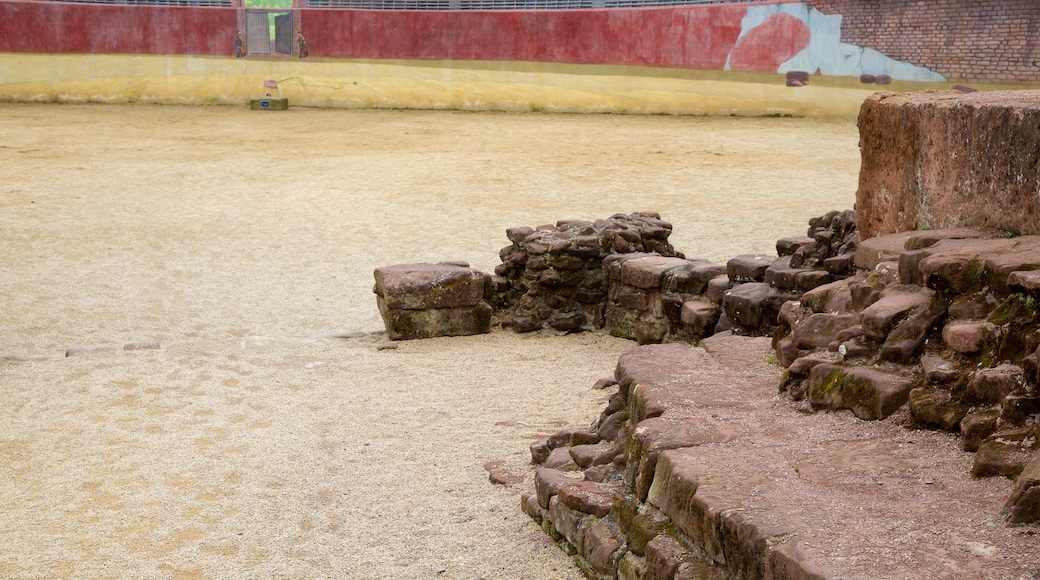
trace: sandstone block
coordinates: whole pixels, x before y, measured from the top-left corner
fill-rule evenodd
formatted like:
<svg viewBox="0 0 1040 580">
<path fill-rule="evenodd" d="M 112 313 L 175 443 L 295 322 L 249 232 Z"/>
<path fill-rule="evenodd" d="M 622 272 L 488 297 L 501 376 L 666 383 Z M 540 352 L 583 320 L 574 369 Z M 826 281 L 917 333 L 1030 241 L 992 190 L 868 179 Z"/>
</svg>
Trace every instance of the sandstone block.
<svg viewBox="0 0 1040 580">
<path fill-rule="evenodd" d="M 776 321 L 765 321 L 766 313 L 765 301 L 772 291 L 771 287 L 767 284 L 759 282 L 741 284 L 728 291 L 723 298 L 723 307 L 729 320 L 736 328 L 748 331 L 758 330 L 763 324 L 776 323 Z"/>
<path fill-rule="evenodd" d="M 686 260 L 686 263 L 665 272 L 662 278 L 661 287 L 663 291 L 688 295 L 698 295 L 704 293 L 710 280 L 726 273 L 726 267 L 706 260 Z"/>
<path fill-rule="evenodd" d="M 919 387 L 910 391 L 909 398 L 909 405 L 911 412 L 915 419 L 926 425 L 937 427 L 944 430 L 951 431 L 959 427 L 969 409 L 967 405 L 954 398 L 948 390 Z"/>
<path fill-rule="evenodd" d="M 934 293 L 902 291 L 894 291 L 883 294 L 881 298 L 862 311 L 862 322 L 866 336 L 883 341 L 896 326 L 915 313 L 925 309 L 930 305 L 934 297 Z"/>
<path fill-rule="evenodd" d="M 820 364 L 813 367 L 809 373 L 808 386 L 808 399 L 815 408 L 848 409 L 863 420 L 876 420 L 885 418 L 907 402 L 912 381 L 907 378 L 887 373 L 871 367 L 850 367 L 834 364 Z"/>
<path fill-rule="evenodd" d="M 1030 417 L 1040 415 L 1040 394 L 1035 389 L 1023 388 L 1017 388 L 1006 396 L 1002 402 L 1001 407 L 1001 419 L 1003 423 L 1014 425 L 1015 424 L 1025 424 Z"/>
<path fill-rule="evenodd" d="M 620 283 L 644 289 L 661 289 L 662 280 L 666 273 L 676 268 L 689 265 L 687 261 L 682 259 L 659 256 L 647 256 L 624 261 L 621 266 Z"/>
<path fill-rule="evenodd" d="M 645 555 L 647 571 L 651 578 L 674 578 L 681 564 L 694 560 L 695 556 L 688 551 L 683 545 L 674 538 L 666 534 L 659 534 L 647 543 L 645 547 Z"/>
<path fill-rule="evenodd" d="M 612 508 L 614 491 L 595 482 L 581 481 L 562 486 L 558 491 L 557 496 L 561 503 L 572 509 L 601 518 L 606 516 Z"/>
<path fill-rule="evenodd" d="M 854 262 L 856 267 L 863 270 L 872 271 L 881 263 L 889 261 L 897 261 L 901 253 L 905 251 L 905 244 L 910 237 L 910 232 L 901 232 L 873 237 L 866 237 L 859 244 L 855 253 Z"/>
<path fill-rule="evenodd" d="M 925 354 L 920 359 L 925 378 L 929 385 L 940 386 L 949 385 L 953 383 L 960 377 L 962 373 L 957 363 L 937 355 Z"/>
<path fill-rule="evenodd" d="M 962 436 L 962 447 L 964 451 L 976 453 L 984 440 L 990 436 L 996 429 L 1000 414 L 998 410 L 984 410 L 970 413 L 966 415 L 960 424 L 960 429 Z"/>
<path fill-rule="evenodd" d="M 942 335 L 944 344 L 960 354 L 971 354 L 980 352 L 988 345 L 994 346 L 997 337 L 998 327 L 990 322 L 950 322 L 943 327 Z"/>
<path fill-rule="evenodd" d="M 820 348 L 825 348 L 838 338 L 840 332 L 854 326 L 858 325 L 860 321 L 858 315 L 841 315 L 817 313 L 810 316 L 794 327 L 792 337 L 797 347 L 805 349 Z"/>
<path fill-rule="evenodd" d="M 788 237 L 777 240 L 776 245 L 777 254 L 781 257 L 793 255 L 799 248 L 815 242 L 814 238 L 801 236 L 799 237 Z"/>
<path fill-rule="evenodd" d="M 717 304 L 721 304 L 726 291 L 733 287 L 734 283 L 725 274 L 711 279 L 708 283 L 705 293 L 707 300 Z"/>
<path fill-rule="evenodd" d="M 593 516 L 570 508 L 560 502 L 558 496 L 553 496 L 550 501 L 549 508 L 550 519 L 553 527 L 573 548 L 581 548 L 583 537 L 586 529 L 594 520 Z"/>
<path fill-rule="evenodd" d="M 845 314 L 844 305 L 849 301 L 843 300 L 836 300 L 835 296 L 848 294 L 852 278 L 848 278 L 819 286 L 804 293 L 799 300 L 801 304 L 815 312 L 820 313 Z"/>
<path fill-rule="evenodd" d="M 1014 489 L 1003 509 L 1010 524 L 1028 524 L 1040 522 L 1040 452 L 1035 452 L 1032 457 L 1016 480 Z"/>
<path fill-rule="evenodd" d="M 778 258 L 761 254 L 747 254 L 734 257 L 728 261 L 726 265 L 728 277 L 733 281 L 738 282 L 763 282 L 767 268 Z"/>
<path fill-rule="evenodd" d="M 695 337 L 700 338 L 711 334 L 719 319 L 720 311 L 717 305 L 712 303 L 697 301 L 689 301 L 682 304 L 681 315 L 681 322 L 688 327 L 689 332 Z"/>
<path fill-rule="evenodd" d="M 616 577 L 619 560 L 622 554 L 623 539 L 617 537 L 610 525 L 605 520 L 598 520 L 589 524 L 584 533 L 581 546 L 579 551 L 585 562 L 595 573 L 600 578 L 612 578 Z"/>
<path fill-rule="evenodd" d="M 879 93 L 865 100 L 859 118 L 862 164 L 856 200 L 858 227 L 863 239 L 900 231 L 957 226 L 1015 232 L 1035 233 L 1040 220 L 1040 173 L 1036 172 L 1034 151 L 1015 145 L 1040 141 L 1040 91 L 1005 91 L 964 93 L 945 91 L 908 93 Z M 1000 127 L 1000 131 L 987 131 L 979 139 L 979 127 Z"/>
<path fill-rule="evenodd" d="M 377 296 L 377 303 L 390 340 L 406 340 L 438 337 L 483 334 L 490 332 L 492 309 L 486 302 L 480 302 L 476 306 L 452 308 L 437 308 L 422 310 L 394 309 L 387 306 L 382 296 Z"/>
<path fill-rule="evenodd" d="M 1010 441 L 997 437 L 992 436 L 982 443 L 975 455 L 971 473 L 973 477 L 984 477 L 1003 476 L 1014 480 L 1022 473 L 1027 463 L 1031 460 L 1033 453 L 1025 448 L 1017 441 Z"/>
<path fill-rule="evenodd" d="M 1035 271 L 1040 270 L 1040 236 L 1027 236 L 1015 239 L 1016 246 L 1011 252 L 986 255 L 983 260 L 986 283 L 998 293 L 1005 294 L 1009 291 L 1009 278 L 1011 274 L 1027 271 Z"/>
<path fill-rule="evenodd" d="M 735 439 L 739 433 L 737 427 L 725 428 L 708 424 L 703 418 L 673 419 L 657 417 L 641 421 L 631 433 L 627 446 L 625 482 L 627 489 L 631 489 L 639 500 L 644 501 L 652 484 L 659 454 L 666 450 L 700 446 L 709 443 L 724 443 Z"/>
<path fill-rule="evenodd" d="M 544 509 L 549 509 L 549 500 L 557 494 L 560 487 L 580 481 L 579 474 L 570 474 L 553 469 L 543 467 L 536 470 L 535 475 L 535 489 L 539 505 Z"/>
<path fill-rule="evenodd" d="M 978 370 L 967 384 L 966 395 L 975 401 L 985 404 L 1000 404 L 1008 395 L 1022 384 L 1024 372 L 1020 366 L 1006 364 Z"/>
<path fill-rule="evenodd" d="M 1028 293 L 1035 296 L 1040 295 L 1040 269 L 1036 270 L 1022 271 L 1011 272 L 1008 277 L 1007 284 L 1011 291 L 1020 291 Z"/>
<path fill-rule="evenodd" d="M 388 308 L 414 310 L 468 307 L 476 306 L 482 300 L 484 292 L 484 275 L 479 271 L 471 268 L 448 264 L 404 264 L 375 268 L 375 293 L 382 297 Z"/>
</svg>

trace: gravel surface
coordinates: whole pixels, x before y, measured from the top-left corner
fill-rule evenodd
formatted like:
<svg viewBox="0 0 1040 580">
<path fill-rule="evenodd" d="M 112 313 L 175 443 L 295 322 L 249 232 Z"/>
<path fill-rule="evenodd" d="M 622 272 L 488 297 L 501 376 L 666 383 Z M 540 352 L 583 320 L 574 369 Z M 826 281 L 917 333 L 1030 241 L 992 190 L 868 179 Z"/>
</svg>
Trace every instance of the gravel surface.
<svg viewBox="0 0 1040 580">
<path fill-rule="evenodd" d="M 633 343 L 596 334 L 520 336 L 501 331 L 478 337 L 391 343 L 384 338 L 371 289 L 374 267 L 414 261 L 465 260 L 485 270 L 495 267 L 505 228 L 655 209 L 676 226 L 671 242 L 686 254 L 722 261 L 741 253 L 770 252 L 777 237 L 803 234 L 809 217 L 852 206 L 859 160 L 854 121 L 290 109 L 282 114 L 224 107 L 0 105 L 0 233 L 0 482 L 0 576 L 14 578 L 567 578 L 581 575 L 518 508 L 518 493 L 530 483 L 527 446 L 535 435 L 597 417 L 607 395 L 590 388 Z M 489 484 L 484 465 L 499 461 L 527 481 L 509 488 Z M 124 344 L 151 342 L 160 348 L 123 349 Z"/>
</svg>

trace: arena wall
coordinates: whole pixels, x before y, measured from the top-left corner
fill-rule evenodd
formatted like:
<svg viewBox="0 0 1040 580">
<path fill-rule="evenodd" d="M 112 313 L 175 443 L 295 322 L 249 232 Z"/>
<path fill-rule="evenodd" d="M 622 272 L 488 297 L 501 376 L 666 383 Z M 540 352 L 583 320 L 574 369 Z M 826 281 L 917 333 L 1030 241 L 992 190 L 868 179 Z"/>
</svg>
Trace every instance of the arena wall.
<svg viewBox="0 0 1040 580">
<path fill-rule="evenodd" d="M 949 0 L 924 2 L 917 0 L 808 0 L 808 4 L 825 14 L 842 14 L 841 33 L 843 42 L 873 48 L 896 60 L 906 61 L 941 73 L 950 80 L 959 82 L 1040 83 L 1040 3 L 1035 0 Z"/>
<path fill-rule="evenodd" d="M 236 9 L 214 8 L 30 2 L 0 2 L 0 52 L 55 53 L 227 55 L 232 47 L 238 25 L 238 15 Z"/>
</svg>

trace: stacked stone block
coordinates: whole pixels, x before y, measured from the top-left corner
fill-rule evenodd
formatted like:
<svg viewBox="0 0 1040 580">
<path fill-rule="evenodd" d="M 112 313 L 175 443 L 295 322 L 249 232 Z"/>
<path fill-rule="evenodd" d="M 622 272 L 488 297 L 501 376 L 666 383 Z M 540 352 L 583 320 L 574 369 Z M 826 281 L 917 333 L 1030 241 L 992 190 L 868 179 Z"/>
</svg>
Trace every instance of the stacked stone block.
<svg viewBox="0 0 1040 580">
<path fill-rule="evenodd" d="M 972 475 L 1019 477 L 1040 451 L 1040 236 L 1000 237 L 998 232 L 955 228 L 944 230 L 912 231 L 871 238 L 861 244 L 854 260 L 862 270 L 853 277 L 817 288 L 784 307 L 775 342 L 778 359 L 787 369 L 779 389 L 814 409 L 849 409 L 862 419 L 882 419 L 907 403 L 912 417 L 921 425 L 961 433 L 964 451 L 976 452 Z M 1035 492 L 1021 492 L 1007 509 L 1016 521 L 1040 521 L 1040 503 Z M 1019 481 L 1019 488 L 1035 486 Z"/>
<path fill-rule="evenodd" d="M 490 305 L 483 301 L 486 279 L 484 274 L 462 262 L 443 262 L 435 264 L 406 264 L 381 267 L 375 270 L 375 285 L 373 290 L 377 297 L 377 304 L 390 340 L 402 340 L 487 333 L 490 329 L 492 309 Z"/>
<path fill-rule="evenodd" d="M 498 320 L 505 326 L 524 332 L 547 328 L 562 332 L 604 328 L 608 291 L 608 285 L 603 266 L 605 258 L 618 254 L 652 252 L 660 256 L 681 258 L 668 241 L 672 225 L 660 219 L 659 213 L 637 212 L 629 215 L 619 214 L 600 220 L 567 220 L 535 228 L 519 227 L 507 229 L 507 236 L 511 244 L 500 251 L 501 263 L 495 269 L 493 302 Z"/>
</svg>

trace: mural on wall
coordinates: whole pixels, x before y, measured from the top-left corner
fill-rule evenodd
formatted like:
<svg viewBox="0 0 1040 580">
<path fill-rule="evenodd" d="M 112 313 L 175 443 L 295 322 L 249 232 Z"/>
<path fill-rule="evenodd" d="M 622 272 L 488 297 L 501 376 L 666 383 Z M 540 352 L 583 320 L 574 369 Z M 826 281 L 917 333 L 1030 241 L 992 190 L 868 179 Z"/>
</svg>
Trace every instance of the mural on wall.
<svg viewBox="0 0 1040 580">
<path fill-rule="evenodd" d="M 767 69 L 782 73 L 796 70 L 814 72 L 829 76 L 889 75 L 892 79 L 922 82 L 945 82 L 947 77 L 928 69 L 892 59 L 871 48 L 841 43 L 841 15 L 826 15 L 802 3 L 783 4 L 751 6 L 742 22 L 741 36 L 732 51 L 725 70 L 763 70 L 748 67 L 752 64 L 776 63 L 776 67 Z"/>
<path fill-rule="evenodd" d="M 463 61 L 507 61 L 644 66 L 710 70 L 768 72 L 806 71 L 831 76 L 887 75 L 902 81 L 941 82 L 947 79 L 934 71 L 891 59 L 873 49 L 841 43 L 841 15 L 825 15 L 803 2 L 781 0 L 774 3 L 676 5 L 642 8 L 608 9 L 467 10 L 463 11 L 298 9 L 278 16 L 288 23 L 281 53 L 346 58 Z M 44 2 L 0 2 L 0 52 L 166 54 L 201 54 L 234 56 L 243 52 L 239 39 L 242 8 L 203 8 Z M 275 51 L 249 38 L 246 55 L 277 55 Z M 245 13 L 260 18 L 267 39 L 268 13 Z M 293 52 L 293 37 L 300 48 Z"/>
</svg>

